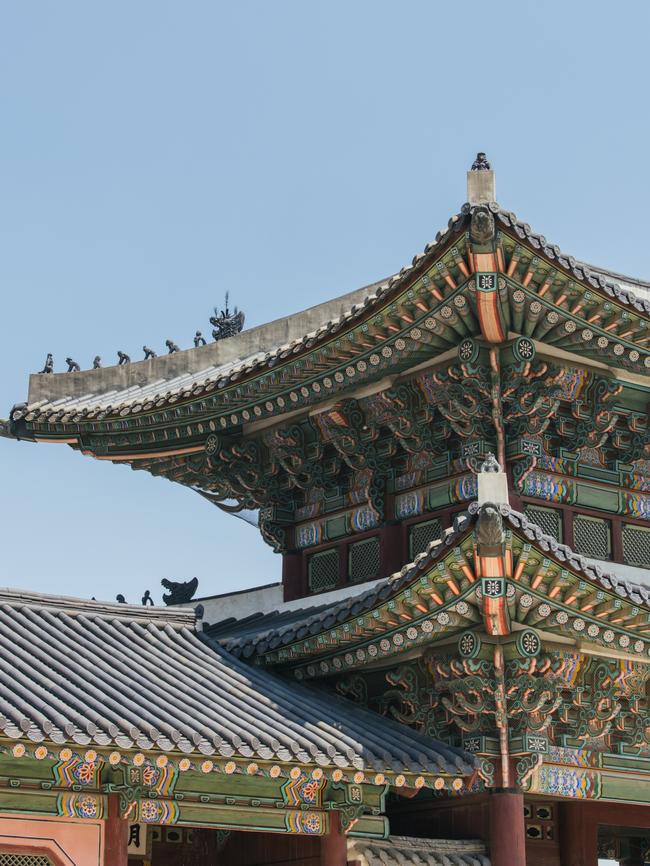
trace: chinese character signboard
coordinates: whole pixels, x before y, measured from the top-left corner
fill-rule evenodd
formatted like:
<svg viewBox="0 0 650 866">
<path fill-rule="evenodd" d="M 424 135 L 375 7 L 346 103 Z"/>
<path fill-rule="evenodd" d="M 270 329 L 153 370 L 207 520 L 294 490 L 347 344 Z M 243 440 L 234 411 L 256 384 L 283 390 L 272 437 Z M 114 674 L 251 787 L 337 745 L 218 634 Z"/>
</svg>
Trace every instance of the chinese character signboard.
<svg viewBox="0 0 650 866">
<path fill-rule="evenodd" d="M 147 825 L 135 823 L 129 824 L 128 845 L 128 854 L 132 856 L 146 856 L 147 852 Z"/>
</svg>

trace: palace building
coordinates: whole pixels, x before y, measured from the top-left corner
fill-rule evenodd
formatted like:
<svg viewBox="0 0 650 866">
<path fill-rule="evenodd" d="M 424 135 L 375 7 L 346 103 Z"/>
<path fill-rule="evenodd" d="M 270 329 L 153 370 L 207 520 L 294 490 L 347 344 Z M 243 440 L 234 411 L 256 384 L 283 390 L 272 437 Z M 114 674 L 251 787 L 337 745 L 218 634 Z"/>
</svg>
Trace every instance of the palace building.
<svg viewBox="0 0 650 866">
<path fill-rule="evenodd" d="M 600 858 L 626 866 L 650 864 L 650 284 L 576 260 L 496 203 L 494 171 L 481 153 L 467 175 L 467 203 L 412 262 L 390 277 L 285 319 L 242 331 L 243 315 L 226 309 L 213 320 L 215 340 L 183 350 L 168 340 L 169 353 L 92 370 L 53 373 L 51 357 L 0 429 L 9 438 L 65 443 L 82 454 L 160 475 L 191 488 L 211 505 L 253 522 L 282 560 L 282 580 L 248 590 L 191 598 L 196 587 L 170 584 L 164 609 L 0 590 L 0 866 L 345 866 L 596 866 Z"/>
</svg>

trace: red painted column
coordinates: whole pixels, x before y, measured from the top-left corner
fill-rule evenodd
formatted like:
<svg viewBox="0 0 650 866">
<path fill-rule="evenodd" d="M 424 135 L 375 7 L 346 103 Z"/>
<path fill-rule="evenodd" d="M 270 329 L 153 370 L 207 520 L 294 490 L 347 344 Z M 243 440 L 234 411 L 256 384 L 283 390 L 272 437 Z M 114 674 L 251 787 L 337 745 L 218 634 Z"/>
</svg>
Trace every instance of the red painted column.
<svg viewBox="0 0 650 866">
<path fill-rule="evenodd" d="M 388 576 L 399 570 L 409 560 L 403 549 L 403 534 L 402 525 L 397 523 L 387 525 L 382 529 L 380 539 L 381 570 L 380 575 L 382 577 Z"/>
<path fill-rule="evenodd" d="M 574 535 L 573 512 L 570 508 L 562 509 L 563 513 L 563 542 L 573 550 L 575 550 L 574 541 Z"/>
<path fill-rule="evenodd" d="M 577 802 L 563 802 L 557 804 L 559 816 L 560 846 L 560 861 L 563 866 L 595 866 L 598 859 L 597 849 L 598 823 L 594 814 L 591 803 Z"/>
<path fill-rule="evenodd" d="M 119 794 L 109 794 L 108 799 L 108 816 L 105 820 L 105 847 L 104 866 L 128 866 L 128 821 L 120 816 L 119 803 Z"/>
<path fill-rule="evenodd" d="M 491 866 L 526 866 L 524 810 L 524 803 L 523 794 L 513 789 L 495 791 L 489 795 L 489 841 Z"/>
<path fill-rule="evenodd" d="M 611 524 L 612 546 L 612 558 L 614 562 L 624 563 L 625 561 L 623 549 L 623 540 L 622 536 L 623 522 L 620 518 L 612 517 Z"/>
<path fill-rule="evenodd" d="M 330 813 L 330 832 L 325 836 L 321 837 L 321 843 L 320 860 L 321 866 L 346 866 L 347 862 L 347 838 L 341 829 L 340 824 L 340 817 L 338 812 L 335 811 Z"/>
<path fill-rule="evenodd" d="M 292 551 L 282 553 L 282 571 L 283 597 L 286 602 L 306 595 L 305 583 L 302 572 L 303 564 L 302 552 Z"/>
</svg>

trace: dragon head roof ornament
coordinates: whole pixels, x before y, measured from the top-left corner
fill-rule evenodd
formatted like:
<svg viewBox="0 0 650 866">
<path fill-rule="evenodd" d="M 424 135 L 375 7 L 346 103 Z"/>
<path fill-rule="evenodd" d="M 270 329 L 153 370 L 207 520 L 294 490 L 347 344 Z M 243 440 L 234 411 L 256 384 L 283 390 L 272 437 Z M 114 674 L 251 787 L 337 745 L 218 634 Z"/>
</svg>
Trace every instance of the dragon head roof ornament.
<svg viewBox="0 0 650 866">
<path fill-rule="evenodd" d="M 238 311 L 237 307 L 234 308 L 234 312 L 231 313 L 228 306 L 229 294 L 230 293 L 226 292 L 224 308 L 219 312 L 217 307 L 214 308 L 215 315 L 210 318 L 210 322 L 214 328 L 212 335 L 216 341 L 238 334 L 242 331 L 245 319 L 245 315 L 242 311 Z"/>
</svg>

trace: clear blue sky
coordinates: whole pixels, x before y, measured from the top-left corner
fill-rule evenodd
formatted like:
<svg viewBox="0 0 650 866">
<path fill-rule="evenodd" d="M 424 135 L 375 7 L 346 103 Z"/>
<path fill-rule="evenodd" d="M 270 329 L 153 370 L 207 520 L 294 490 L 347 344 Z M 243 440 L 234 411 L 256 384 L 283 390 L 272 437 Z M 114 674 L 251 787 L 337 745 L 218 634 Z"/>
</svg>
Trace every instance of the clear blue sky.
<svg viewBox="0 0 650 866">
<path fill-rule="evenodd" d="M 477 150 L 485 150 L 496 169 L 498 200 L 574 256 L 631 274 L 650 277 L 648 246 L 650 177 L 647 44 L 650 10 L 648 2 L 477 3 L 471 2 L 216 2 L 2 2 L 0 6 L 0 283 L 2 291 L 0 417 L 26 397 L 28 377 L 52 351 L 60 369 L 68 353 L 86 367 L 98 352 L 108 362 L 119 348 L 137 355 L 144 341 L 160 350 L 168 336 L 186 348 L 227 289 L 252 326 L 328 299 L 396 271 L 421 249 L 465 199 L 465 173 Z M 68 448 L 0 441 L 2 492 L 0 499 L 1 585 L 108 599 L 121 592 L 136 601 L 147 587 L 159 598 L 159 579 L 199 577 L 201 595 L 279 580 L 281 563 L 251 527 L 216 510 L 194 493 L 143 473 L 82 457 Z"/>
</svg>

